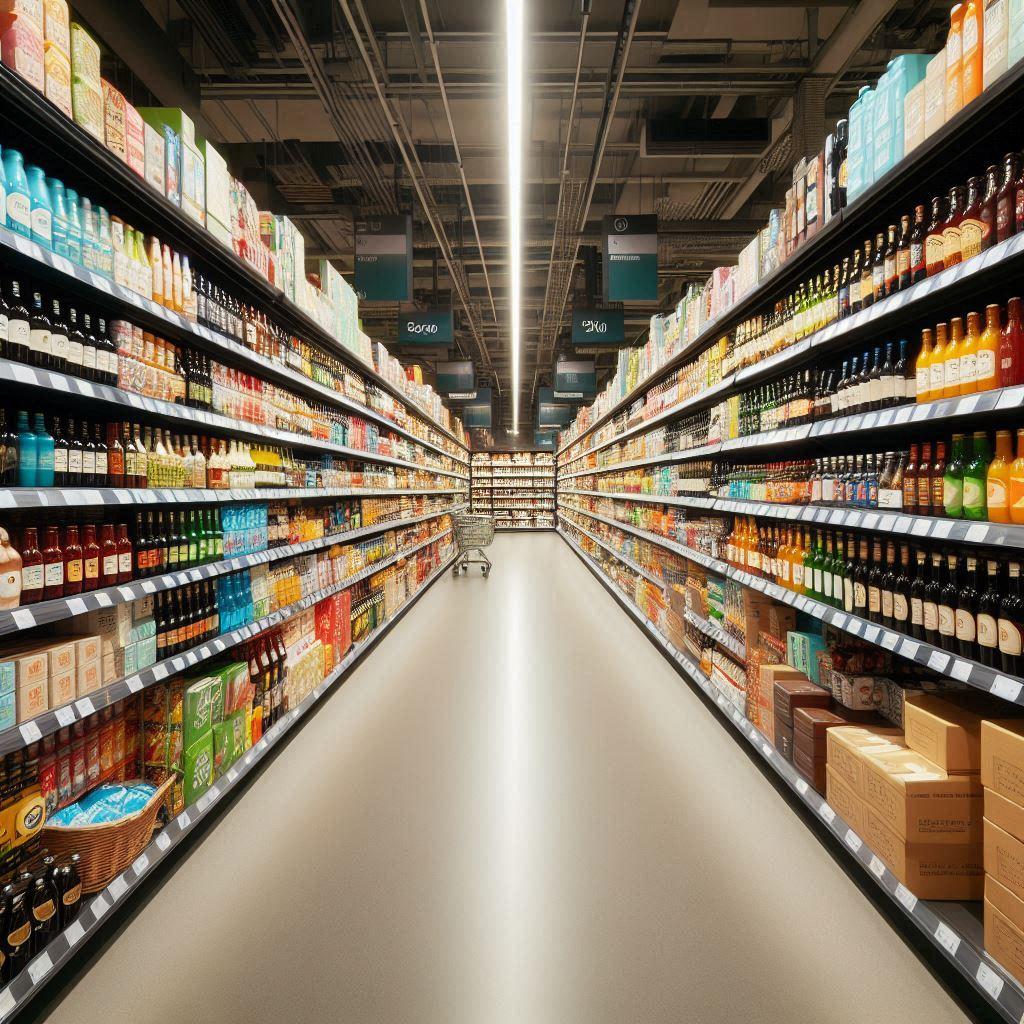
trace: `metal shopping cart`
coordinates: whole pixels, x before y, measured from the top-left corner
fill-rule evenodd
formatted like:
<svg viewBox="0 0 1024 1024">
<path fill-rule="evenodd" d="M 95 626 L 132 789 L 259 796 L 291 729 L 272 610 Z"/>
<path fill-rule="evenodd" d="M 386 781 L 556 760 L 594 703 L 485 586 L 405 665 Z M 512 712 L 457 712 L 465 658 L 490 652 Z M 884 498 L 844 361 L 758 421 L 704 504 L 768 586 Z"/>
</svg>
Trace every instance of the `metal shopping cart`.
<svg viewBox="0 0 1024 1024">
<path fill-rule="evenodd" d="M 459 554 L 453 566 L 453 575 L 467 572 L 470 564 L 477 564 L 481 566 L 483 576 L 487 577 L 492 566 L 491 562 L 484 554 L 482 549 L 492 543 L 494 536 L 494 523 L 490 516 L 482 515 L 461 514 L 454 516 L 454 531 Z M 470 556 L 474 552 L 481 557 L 475 559 Z"/>
</svg>

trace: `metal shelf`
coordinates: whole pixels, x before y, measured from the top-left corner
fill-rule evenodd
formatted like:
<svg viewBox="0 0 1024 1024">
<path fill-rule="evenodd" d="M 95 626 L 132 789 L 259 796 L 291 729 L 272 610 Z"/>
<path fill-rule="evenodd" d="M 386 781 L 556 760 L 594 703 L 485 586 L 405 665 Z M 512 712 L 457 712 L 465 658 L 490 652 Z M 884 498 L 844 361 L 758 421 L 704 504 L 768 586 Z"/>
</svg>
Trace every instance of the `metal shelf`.
<svg viewBox="0 0 1024 1024">
<path fill-rule="evenodd" d="M 143 880 L 155 874 L 160 866 L 210 812 L 242 787 L 269 753 L 377 644 L 444 573 L 455 559 L 453 555 L 444 560 L 400 608 L 361 642 L 353 647 L 338 666 L 295 708 L 288 711 L 200 798 L 174 818 L 159 832 L 135 861 L 96 896 L 85 900 L 79 918 L 54 938 L 9 985 L 0 991 L 0 1019 L 7 1020 L 19 1013 L 54 979 L 58 971 L 88 942 L 94 940 L 101 929 L 108 912 L 124 903 Z"/>
<path fill-rule="evenodd" d="M 742 661 L 746 660 L 746 645 L 729 634 L 717 624 L 699 616 L 695 613 L 688 609 L 684 618 L 698 630 L 724 647 L 735 657 Z"/>
<path fill-rule="evenodd" d="M 157 330 L 193 342 L 200 341 L 203 349 L 243 364 L 252 372 L 262 377 L 275 379 L 286 386 L 302 391 L 315 398 L 369 419 L 418 444 L 468 465 L 466 454 L 453 453 L 397 424 L 386 416 L 315 381 L 287 366 L 266 360 L 234 339 L 194 322 L 98 274 L 84 269 L 28 239 L 0 226 L 0 257 L 19 257 L 35 277 L 46 271 L 65 288 L 73 286 L 92 300 L 128 310 L 133 319 L 142 319 L 157 325 Z M 441 431 L 434 421 L 423 418 L 431 429 Z"/>
<path fill-rule="evenodd" d="M 150 186 L 125 163 L 6 67 L 0 67 L 0 125 L 4 127 L 5 145 L 11 145 L 13 139 L 23 140 L 29 155 L 52 175 L 60 177 L 116 214 L 167 241 L 172 241 L 197 259 L 195 269 L 230 284 L 228 291 L 266 311 L 274 322 L 342 359 L 403 403 L 468 452 L 468 447 L 401 390 L 337 341 L 284 294 L 194 220 Z"/>
<path fill-rule="evenodd" d="M 328 548 L 336 544 L 346 544 L 357 539 L 404 527 L 461 511 L 468 506 L 460 505 L 399 520 L 385 521 L 327 537 L 273 548 L 224 560 L 217 561 L 70 597 L 41 602 L 9 610 L 0 610 L 0 636 L 50 624 L 100 609 L 139 600 L 156 593 L 260 565 Z"/>
<path fill-rule="evenodd" d="M 22 748 L 102 709 L 178 673 L 216 656 L 265 630 L 281 623 L 298 613 L 376 573 L 397 561 L 448 535 L 451 531 L 445 530 L 416 545 L 376 562 L 338 584 L 314 592 L 298 601 L 249 624 L 219 636 L 186 652 L 156 663 L 130 676 L 123 677 L 69 704 L 50 710 L 35 718 L 0 732 L 0 755 Z"/>
<path fill-rule="evenodd" d="M 226 432 L 233 438 L 245 438 L 258 442 L 273 442 L 290 447 L 331 453 L 339 456 L 406 468 L 467 480 L 469 476 L 454 471 L 318 440 L 309 436 L 241 420 L 217 413 L 200 410 L 124 391 L 116 387 L 88 381 L 71 375 L 40 369 L 7 359 L 0 359 L 0 380 L 57 393 L 65 397 L 70 395 L 122 409 L 126 408 L 203 430 L 213 429 Z"/>
<path fill-rule="evenodd" d="M 827 262 L 829 266 L 842 261 L 833 257 L 862 241 L 867 231 L 873 237 L 894 203 L 917 201 L 926 186 L 937 178 L 953 175 L 956 161 L 971 160 L 973 153 L 963 145 L 966 131 L 975 143 L 991 137 L 1000 138 L 1019 115 L 1020 95 L 1024 88 L 1024 65 L 1018 64 L 950 119 L 846 207 L 788 259 L 728 309 L 706 325 L 692 341 L 663 364 L 570 441 L 558 449 L 558 456 L 628 406 L 644 391 L 747 318 L 774 301 Z M 998 246 L 981 256 L 919 284 L 942 281 L 945 274 L 951 274 L 940 287 L 946 287 L 962 279 L 956 272 L 986 259 Z M 892 297 L 898 299 L 910 293 L 909 288 Z"/>
<path fill-rule="evenodd" d="M 897 534 L 907 540 L 953 542 L 1024 550 L 1024 525 L 977 522 L 907 514 L 898 511 L 862 510 L 822 505 L 795 505 L 722 498 L 699 498 L 562 489 L 559 495 L 577 495 L 637 502 L 696 508 L 704 510 L 772 518 L 792 523 L 814 524 L 824 527 L 851 528 Z"/>
<path fill-rule="evenodd" d="M 1001 672 L 973 660 L 961 657 L 943 649 L 802 595 L 797 595 L 767 579 L 756 577 L 727 563 L 664 537 L 584 510 L 566 506 L 571 511 L 605 523 L 623 532 L 630 533 L 683 556 L 722 576 L 729 578 L 866 641 L 880 646 L 907 660 L 1016 704 L 1024 706 L 1024 679 Z"/>
<path fill-rule="evenodd" d="M 685 678 L 698 687 L 717 706 L 720 721 L 732 728 L 734 737 L 747 742 L 757 755 L 787 786 L 791 796 L 811 812 L 818 827 L 825 829 L 842 849 L 844 857 L 864 871 L 863 878 L 878 887 L 913 927 L 914 934 L 929 944 L 953 966 L 963 980 L 1001 1020 L 1017 1024 L 1024 1018 L 1024 989 L 964 931 L 945 917 L 950 911 L 957 912 L 963 904 L 942 904 L 920 900 L 900 883 L 883 862 L 746 717 L 727 700 L 687 654 L 675 648 L 629 598 L 618 590 L 601 569 L 569 535 L 559 529 L 560 535 L 605 588 L 632 617 L 652 642 L 661 648 Z"/>
</svg>

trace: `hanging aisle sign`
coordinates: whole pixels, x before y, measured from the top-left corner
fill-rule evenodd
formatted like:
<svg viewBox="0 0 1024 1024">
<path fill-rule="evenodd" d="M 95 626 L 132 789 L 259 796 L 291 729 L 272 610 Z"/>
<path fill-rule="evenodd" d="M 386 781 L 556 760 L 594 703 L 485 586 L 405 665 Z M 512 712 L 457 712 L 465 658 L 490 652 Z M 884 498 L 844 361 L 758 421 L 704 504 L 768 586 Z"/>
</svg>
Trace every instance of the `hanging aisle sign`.
<svg viewBox="0 0 1024 1024">
<path fill-rule="evenodd" d="M 542 387 L 538 391 L 538 401 L 537 428 L 541 430 L 555 428 L 559 429 L 563 428 L 571 422 L 574 416 L 573 406 L 567 401 L 556 397 L 554 389 Z"/>
<path fill-rule="evenodd" d="M 451 400 L 471 400 L 476 398 L 477 391 L 475 383 L 476 379 L 473 361 L 465 361 L 438 362 L 436 371 L 437 383 L 437 391 Z"/>
<path fill-rule="evenodd" d="M 584 309 L 573 309 L 571 341 L 575 347 L 585 346 L 590 348 L 611 347 L 619 347 L 625 344 L 624 314 L 622 310 Z"/>
<path fill-rule="evenodd" d="M 611 215 L 603 218 L 603 245 L 604 265 L 603 282 L 605 302 L 622 301 L 656 301 L 658 297 L 658 249 L 657 216 L 645 215 L 628 217 Z"/>
<path fill-rule="evenodd" d="M 454 341 L 453 315 L 451 309 L 420 312 L 399 313 L 397 340 L 399 344 L 451 345 Z"/>
<path fill-rule="evenodd" d="M 358 298 L 367 301 L 410 301 L 412 297 L 412 215 L 397 215 L 357 221 L 355 235 L 355 288 Z"/>
<path fill-rule="evenodd" d="M 490 388 L 477 388 L 475 397 L 462 410 L 462 417 L 464 428 L 492 428 L 492 392 Z"/>
<path fill-rule="evenodd" d="M 596 396 L 596 375 L 595 364 L 593 360 L 574 361 L 560 360 L 556 362 L 554 396 L 555 400 L 586 401 Z"/>
<path fill-rule="evenodd" d="M 535 438 L 534 442 L 535 446 L 546 450 L 553 451 L 555 446 L 556 433 L 553 431 L 547 431 L 535 430 Z"/>
</svg>

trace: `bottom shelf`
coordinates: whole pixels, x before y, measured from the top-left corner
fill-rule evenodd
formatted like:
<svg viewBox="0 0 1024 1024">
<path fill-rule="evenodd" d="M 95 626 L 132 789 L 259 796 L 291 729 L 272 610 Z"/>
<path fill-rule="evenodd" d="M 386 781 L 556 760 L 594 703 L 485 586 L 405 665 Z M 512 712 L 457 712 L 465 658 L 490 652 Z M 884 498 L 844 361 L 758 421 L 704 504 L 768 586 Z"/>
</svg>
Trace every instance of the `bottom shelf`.
<svg viewBox="0 0 1024 1024">
<path fill-rule="evenodd" d="M 672 660 L 683 675 L 715 703 L 724 719 L 753 749 L 762 760 L 842 846 L 846 861 L 856 864 L 914 926 L 914 933 L 954 966 L 968 986 L 986 1003 L 991 1015 L 1018 1024 L 1024 1019 L 1024 990 L 984 949 L 979 904 L 971 903 L 922 901 L 906 888 L 864 842 L 795 769 L 744 714 L 720 692 L 692 659 L 669 642 L 639 608 L 609 580 L 597 562 L 560 528 L 557 532 L 617 601 L 634 618 L 647 635 Z"/>
<path fill-rule="evenodd" d="M 96 937 L 107 914 L 124 902 L 142 881 L 153 875 L 162 861 L 179 846 L 212 809 L 240 787 L 267 755 L 364 656 L 369 653 L 454 561 L 453 551 L 395 613 L 348 653 L 339 665 L 297 706 L 281 717 L 205 794 L 170 821 L 153 839 L 135 861 L 102 891 L 83 903 L 83 908 L 78 918 L 52 940 L 0 994 L 0 1021 L 5 1021 L 21 1011 L 52 980 L 59 969 L 89 941 Z"/>
</svg>

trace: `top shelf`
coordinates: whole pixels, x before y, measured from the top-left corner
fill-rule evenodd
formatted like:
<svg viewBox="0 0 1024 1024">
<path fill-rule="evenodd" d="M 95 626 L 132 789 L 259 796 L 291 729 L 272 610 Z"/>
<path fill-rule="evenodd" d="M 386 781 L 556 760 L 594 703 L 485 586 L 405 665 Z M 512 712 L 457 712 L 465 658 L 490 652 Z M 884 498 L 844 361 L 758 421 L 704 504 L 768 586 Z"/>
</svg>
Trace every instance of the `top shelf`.
<svg viewBox="0 0 1024 1024">
<path fill-rule="evenodd" d="M 216 279 L 238 297 L 266 311 L 275 322 L 297 336 L 314 343 L 346 362 L 468 452 L 468 447 L 400 389 L 335 340 L 290 299 L 200 225 L 154 189 L 121 160 L 9 69 L 0 65 L 0 125 L 2 144 L 23 146 L 33 162 L 39 161 L 50 176 L 63 177 L 116 214 L 187 250 L 195 259 L 197 270 Z"/>
<path fill-rule="evenodd" d="M 903 202 L 905 213 L 913 212 L 909 204 L 927 203 L 932 194 L 929 187 L 939 180 L 960 183 L 970 174 L 984 171 L 985 156 L 977 151 L 983 144 L 1000 145 L 989 154 L 987 162 L 998 162 L 1004 150 L 1012 148 L 1012 140 L 1004 136 L 1007 126 L 1016 122 L 1024 85 L 1024 64 L 1023 60 L 942 126 L 836 216 L 787 260 L 723 313 L 705 325 L 700 333 L 573 439 L 558 448 L 558 455 L 607 422 L 653 385 L 743 321 L 783 296 L 811 274 L 841 261 L 869 233 L 873 235 L 882 227 L 881 218 L 893 207 Z"/>
</svg>

